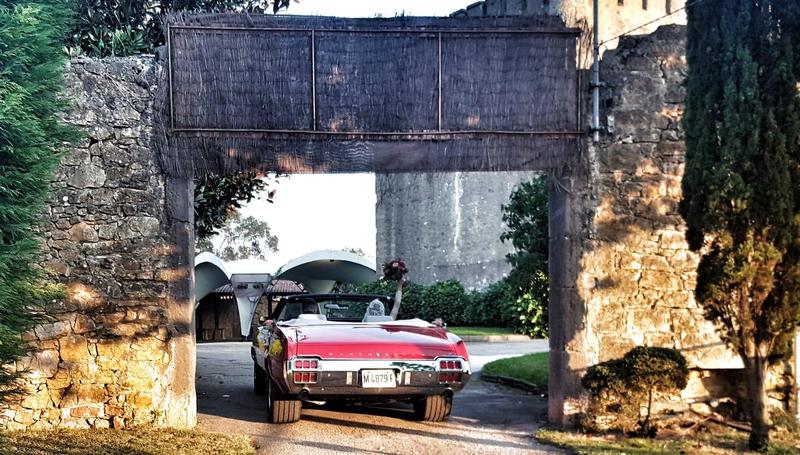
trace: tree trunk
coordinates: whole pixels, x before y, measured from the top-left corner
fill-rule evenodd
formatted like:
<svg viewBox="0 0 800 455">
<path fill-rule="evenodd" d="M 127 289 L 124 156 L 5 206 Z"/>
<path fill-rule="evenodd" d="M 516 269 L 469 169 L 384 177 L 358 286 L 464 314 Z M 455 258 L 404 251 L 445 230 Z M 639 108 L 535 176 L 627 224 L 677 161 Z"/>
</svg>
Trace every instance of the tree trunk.
<svg viewBox="0 0 800 455">
<path fill-rule="evenodd" d="M 754 348 L 750 356 L 745 360 L 747 368 L 747 379 L 752 429 L 750 434 L 749 443 L 750 450 L 766 450 L 768 446 L 769 442 L 770 421 L 767 406 L 767 397 L 766 380 L 768 363 L 766 357 L 761 354 L 762 349 Z"/>
<path fill-rule="evenodd" d="M 394 299 L 394 303 L 392 308 L 391 313 L 392 320 L 396 320 L 398 315 L 402 299 L 402 292 L 404 284 L 404 278 L 401 277 L 397 283 L 397 287 Z"/>
</svg>

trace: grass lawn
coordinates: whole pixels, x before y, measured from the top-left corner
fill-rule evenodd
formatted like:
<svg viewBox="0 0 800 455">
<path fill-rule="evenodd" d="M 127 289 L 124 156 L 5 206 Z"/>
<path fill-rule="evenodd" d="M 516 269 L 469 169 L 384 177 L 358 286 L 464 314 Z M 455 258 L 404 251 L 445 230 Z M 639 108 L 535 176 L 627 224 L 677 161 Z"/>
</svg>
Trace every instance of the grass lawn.
<svg viewBox="0 0 800 455">
<path fill-rule="evenodd" d="M 702 428 L 697 432 L 660 431 L 658 437 L 653 439 L 627 438 L 620 435 L 589 435 L 573 432 L 544 429 L 536 432 L 536 439 L 540 442 L 565 448 L 572 453 L 590 455 L 615 455 L 623 453 L 627 455 L 661 454 L 712 455 L 724 455 L 733 453 L 744 454 L 756 453 L 747 451 L 747 433 L 732 430 L 719 425 Z M 772 444 L 767 454 L 781 455 L 800 454 L 799 441 L 790 434 L 778 432 L 772 435 Z"/>
<path fill-rule="evenodd" d="M 449 331 L 459 336 L 480 336 L 503 335 L 512 335 L 515 333 L 510 328 L 494 327 L 448 327 Z"/>
<path fill-rule="evenodd" d="M 486 364 L 482 370 L 483 374 L 486 374 L 521 380 L 534 384 L 539 387 L 546 389 L 548 381 L 549 367 L 549 353 L 543 352 L 498 360 Z"/>
<path fill-rule="evenodd" d="M 55 430 L 0 433 L 0 453 L 10 455 L 175 455 L 181 454 L 202 455 L 248 455 L 255 454 L 255 449 L 251 440 L 244 436 L 232 436 L 187 430 L 137 428 L 121 430 L 98 429 L 84 430 Z"/>
</svg>

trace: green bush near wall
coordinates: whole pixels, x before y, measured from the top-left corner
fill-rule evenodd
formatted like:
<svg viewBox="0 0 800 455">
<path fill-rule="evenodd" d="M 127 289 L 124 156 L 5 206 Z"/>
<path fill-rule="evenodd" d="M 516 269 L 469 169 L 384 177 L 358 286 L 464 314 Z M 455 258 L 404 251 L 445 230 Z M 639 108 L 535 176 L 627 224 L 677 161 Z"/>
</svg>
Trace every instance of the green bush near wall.
<svg viewBox="0 0 800 455">
<path fill-rule="evenodd" d="M 448 280 L 427 285 L 422 285 L 409 282 L 404 287 L 403 300 L 399 315 L 400 319 L 417 318 L 429 321 L 439 318 L 450 326 L 511 327 L 515 332 L 537 337 L 547 336 L 546 309 L 535 293 L 528 292 L 520 295 L 507 280 L 496 282 L 482 291 L 468 292 L 457 280 Z M 381 279 L 355 288 L 351 292 L 371 294 L 394 295 L 396 283 Z M 541 282 L 546 293 L 547 277 L 542 277 Z"/>
</svg>

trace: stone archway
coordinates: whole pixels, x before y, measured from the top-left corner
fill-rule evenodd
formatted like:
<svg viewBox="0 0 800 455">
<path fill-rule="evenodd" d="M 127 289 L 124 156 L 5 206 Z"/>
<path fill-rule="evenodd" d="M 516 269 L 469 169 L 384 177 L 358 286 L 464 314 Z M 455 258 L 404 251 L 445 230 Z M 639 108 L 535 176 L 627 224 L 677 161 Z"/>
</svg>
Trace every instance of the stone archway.
<svg viewBox="0 0 800 455">
<path fill-rule="evenodd" d="M 26 377 L 26 394 L 8 405 L 1 418 L 7 428 L 39 428 L 51 426 L 104 427 L 144 423 L 184 427 L 195 424 L 194 343 L 190 328 L 193 305 L 192 178 L 168 172 L 153 144 L 160 74 L 165 62 L 141 57 L 108 60 L 74 59 L 69 66 L 66 79 L 77 103 L 68 120 L 87 129 L 87 139 L 67 155 L 57 173 L 47 215 L 46 266 L 56 272 L 67 287 L 67 298 L 49 309 L 54 319 L 27 336 L 39 350 L 18 366 L 31 370 Z M 689 253 L 682 236 L 683 228 L 675 210 L 684 155 L 679 121 L 683 98 L 680 86 L 684 29 L 670 26 L 649 37 L 623 40 L 618 51 L 607 54 L 603 64 L 609 87 L 604 91 L 618 130 L 596 147 L 586 147 L 571 175 L 553 179 L 551 198 L 551 366 L 550 419 L 565 424 L 580 405 L 579 375 L 589 364 L 615 356 L 635 344 L 674 346 L 688 353 L 694 369 L 692 384 L 684 395 L 684 404 L 710 396 L 705 386 L 713 382 L 713 374 L 705 371 L 736 367 L 713 331 L 704 320 L 690 294 L 697 258 Z"/>
</svg>

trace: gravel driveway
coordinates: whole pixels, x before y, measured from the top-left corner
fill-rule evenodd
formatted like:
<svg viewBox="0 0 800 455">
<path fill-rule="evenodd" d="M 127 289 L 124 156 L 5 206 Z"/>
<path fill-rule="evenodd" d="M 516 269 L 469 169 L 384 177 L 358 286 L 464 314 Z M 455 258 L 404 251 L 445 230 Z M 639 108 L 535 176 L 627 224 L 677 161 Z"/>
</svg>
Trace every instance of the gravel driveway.
<svg viewBox="0 0 800 455">
<path fill-rule="evenodd" d="M 454 397 L 453 416 L 445 423 L 423 423 L 412 420 L 411 406 L 400 404 L 381 407 L 354 406 L 337 408 L 313 406 L 303 407 L 301 422 L 287 425 L 266 424 L 266 399 L 252 393 L 252 366 L 248 343 L 218 343 L 197 345 L 198 366 L 197 372 L 198 414 L 199 428 L 207 431 L 244 434 L 253 437 L 261 453 L 289 453 L 322 454 L 352 452 L 386 454 L 478 454 L 561 453 L 555 449 L 538 444 L 531 436 L 546 417 L 547 404 L 545 398 L 500 385 L 483 382 L 475 375 L 465 389 Z M 536 340 L 528 342 L 504 343 L 473 343 L 469 345 L 473 370 L 479 370 L 486 362 L 500 358 L 547 350 L 547 341 Z"/>
</svg>

